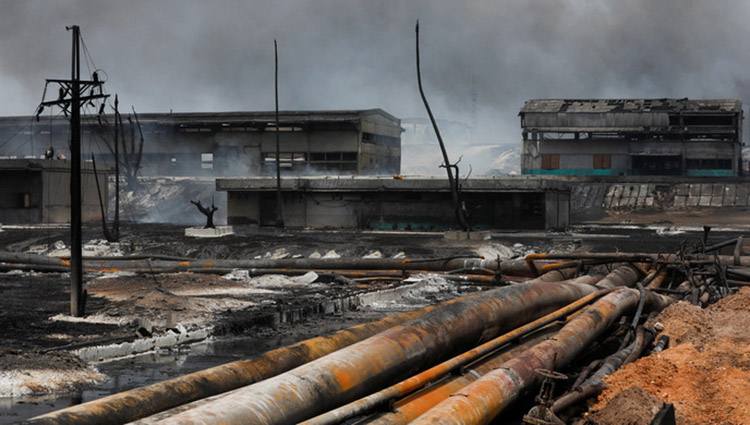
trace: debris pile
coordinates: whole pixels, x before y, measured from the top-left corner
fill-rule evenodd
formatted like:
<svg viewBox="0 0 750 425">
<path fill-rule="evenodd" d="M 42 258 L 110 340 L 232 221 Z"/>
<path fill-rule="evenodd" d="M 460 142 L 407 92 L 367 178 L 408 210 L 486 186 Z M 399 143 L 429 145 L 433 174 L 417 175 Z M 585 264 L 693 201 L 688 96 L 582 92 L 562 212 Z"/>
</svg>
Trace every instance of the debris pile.
<svg viewBox="0 0 750 425">
<path fill-rule="evenodd" d="M 678 423 L 686 425 L 711 424 L 750 424 L 750 407 L 746 401 L 750 391 L 750 288 L 743 288 L 739 293 L 730 296 L 705 309 L 701 309 L 683 302 L 670 306 L 655 319 L 665 327 L 661 333 L 670 337 L 673 345 L 664 351 L 643 358 L 616 372 L 606 379 L 607 388 L 593 408 L 594 412 L 607 410 L 621 413 L 626 412 L 606 405 L 625 392 L 644 392 L 659 401 L 674 404 Z"/>
</svg>

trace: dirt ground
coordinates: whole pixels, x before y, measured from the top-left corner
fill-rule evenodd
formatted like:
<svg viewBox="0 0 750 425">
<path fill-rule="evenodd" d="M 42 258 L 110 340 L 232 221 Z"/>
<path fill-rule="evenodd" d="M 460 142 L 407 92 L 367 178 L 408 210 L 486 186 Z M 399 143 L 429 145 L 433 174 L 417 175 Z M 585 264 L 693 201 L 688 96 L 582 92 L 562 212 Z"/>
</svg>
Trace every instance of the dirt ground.
<svg viewBox="0 0 750 425">
<path fill-rule="evenodd" d="M 622 368 L 606 379 L 607 387 L 593 408 L 593 412 L 603 411 L 606 404 L 617 399 L 622 394 L 644 391 L 658 400 L 674 404 L 678 425 L 716 424 L 750 424 L 750 336 L 750 288 L 744 288 L 740 292 L 728 297 L 705 309 L 701 309 L 683 302 L 671 305 L 655 319 L 665 327 L 663 333 L 671 337 L 671 345 L 667 350 L 643 358 Z"/>
</svg>

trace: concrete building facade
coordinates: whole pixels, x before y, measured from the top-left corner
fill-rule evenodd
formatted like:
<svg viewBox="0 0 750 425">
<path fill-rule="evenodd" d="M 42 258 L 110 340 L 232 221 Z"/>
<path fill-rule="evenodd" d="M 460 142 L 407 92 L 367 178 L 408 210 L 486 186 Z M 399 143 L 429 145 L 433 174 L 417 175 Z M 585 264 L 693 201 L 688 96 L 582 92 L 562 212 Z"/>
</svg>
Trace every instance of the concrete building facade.
<svg viewBox="0 0 750 425">
<path fill-rule="evenodd" d="M 738 100 L 640 99 L 538 99 L 527 101 L 519 113 L 523 138 L 522 173 L 536 175 L 615 176 L 634 175 L 735 176 L 742 173 L 742 103 Z"/>
<path fill-rule="evenodd" d="M 291 228 L 396 230 L 444 230 L 456 227 L 456 218 L 447 181 L 443 178 L 414 178 L 398 179 L 382 177 L 351 177 L 345 178 L 302 177 L 282 179 L 284 226 Z M 570 198 L 567 183 L 534 178 L 475 178 L 462 182 L 462 196 L 467 206 L 472 227 L 478 229 L 562 229 L 568 226 Z M 228 224 L 249 224 L 263 226 L 276 225 L 276 205 L 275 180 L 271 178 L 218 178 L 216 184 L 217 190 L 227 192 Z"/>
<path fill-rule="evenodd" d="M 70 161 L 54 160 L 18 159 L 14 160 L 0 160 L 0 224 L 61 224 L 69 222 L 70 214 Z M 94 174 L 90 164 L 85 162 L 82 166 L 82 221 L 87 222 L 100 220 L 102 215 Z M 106 201 L 108 197 L 107 186 L 108 170 L 98 170 L 101 193 L 104 200 L 104 210 L 106 215 L 107 208 Z"/>
<path fill-rule="evenodd" d="M 214 113 L 146 113 L 138 116 L 144 138 L 141 175 L 148 176 L 255 176 L 275 174 L 275 136 L 277 131 L 273 112 L 218 112 Z M 363 110 L 293 111 L 280 111 L 279 132 L 282 173 L 288 175 L 323 174 L 344 175 L 398 174 L 400 170 L 401 152 L 401 129 L 399 120 L 381 109 Z M 21 143 L 7 143 L 0 148 L 0 156 L 40 156 L 48 145 L 52 145 L 56 152 L 68 152 L 69 137 L 68 121 L 62 117 L 52 119 L 43 117 L 37 122 L 30 117 L 1 117 L 0 122 L 0 141 L 8 140 Z M 82 140 L 84 153 L 88 156 L 92 151 L 102 165 L 113 165 L 113 157 L 111 150 L 114 128 L 110 125 L 101 126 L 95 116 L 85 116 L 83 120 Z M 124 116 L 124 128 L 119 140 L 124 137 L 130 152 L 137 151 L 140 135 L 134 120 L 132 126 Z M 108 115 L 104 121 L 112 123 L 114 118 Z"/>
</svg>

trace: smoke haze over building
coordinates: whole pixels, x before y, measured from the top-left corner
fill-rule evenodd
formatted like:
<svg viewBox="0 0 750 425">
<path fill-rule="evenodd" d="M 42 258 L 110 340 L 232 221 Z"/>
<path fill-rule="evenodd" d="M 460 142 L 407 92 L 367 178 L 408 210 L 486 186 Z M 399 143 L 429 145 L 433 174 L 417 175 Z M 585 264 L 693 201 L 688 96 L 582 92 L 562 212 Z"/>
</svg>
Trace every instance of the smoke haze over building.
<svg viewBox="0 0 750 425">
<path fill-rule="evenodd" d="M 0 89 L 3 95 L 0 115 L 32 114 L 40 98 L 44 78 L 69 75 L 70 41 L 64 25 L 81 24 L 84 40 L 97 66 L 107 71 L 109 92 L 118 92 L 123 102 L 144 112 L 185 111 L 268 110 L 273 108 L 273 38 L 280 42 L 280 103 L 282 109 L 383 108 L 399 117 L 425 116 L 417 91 L 414 67 L 414 21 L 421 19 L 423 68 L 426 90 L 439 117 L 475 124 L 476 141 L 517 141 L 519 132 L 517 112 L 525 99 L 559 97 L 746 97 L 750 89 L 745 75 L 750 65 L 750 55 L 743 45 L 750 32 L 744 25 L 750 4 L 742 1 L 564 1 L 400 1 L 368 0 L 265 1 L 15 1 L 3 0 L 0 18 Z"/>
</svg>

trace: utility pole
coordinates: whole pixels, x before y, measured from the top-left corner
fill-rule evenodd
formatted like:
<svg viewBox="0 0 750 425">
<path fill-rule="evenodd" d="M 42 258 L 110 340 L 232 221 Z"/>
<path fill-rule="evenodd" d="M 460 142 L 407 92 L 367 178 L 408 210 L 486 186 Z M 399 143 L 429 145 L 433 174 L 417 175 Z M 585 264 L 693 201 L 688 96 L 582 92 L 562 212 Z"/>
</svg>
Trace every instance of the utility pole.
<svg viewBox="0 0 750 425">
<path fill-rule="evenodd" d="M 103 82 L 100 82 L 96 71 L 92 76 L 92 80 L 80 81 L 80 30 L 78 25 L 66 27 L 66 30 L 72 31 L 72 49 L 71 80 L 47 79 L 45 86 L 45 96 L 49 83 L 59 84 L 59 94 L 57 99 L 52 101 L 42 100 L 37 113 L 37 120 L 45 107 L 57 106 L 61 108 L 66 116 L 70 113 L 70 132 L 71 136 L 70 147 L 71 155 L 70 178 L 70 227 L 71 235 L 70 250 L 71 280 L 70 303 L 70 316 L 81 317 L 84 313 L 83 284 L 81 213 L 82 202 L 81 189 L 81 137 L 80 109 L 83 104 L 99 99 L 105 99 L 109 96 L 102 93 Z"/>
<path fill-rule="evenodd" d="M 281 188 L 281 174 L 280 141 L 279 113 L 278 90 L 278 61 L 277 42 L 274 38 L 274 56 L 275 62 L 274 77 L 275 99 L 275 127 L 276 173 L 277 205 L 277 226 L 284 228 L 284 221 L 283 198 Z"/>
</svg>

